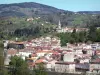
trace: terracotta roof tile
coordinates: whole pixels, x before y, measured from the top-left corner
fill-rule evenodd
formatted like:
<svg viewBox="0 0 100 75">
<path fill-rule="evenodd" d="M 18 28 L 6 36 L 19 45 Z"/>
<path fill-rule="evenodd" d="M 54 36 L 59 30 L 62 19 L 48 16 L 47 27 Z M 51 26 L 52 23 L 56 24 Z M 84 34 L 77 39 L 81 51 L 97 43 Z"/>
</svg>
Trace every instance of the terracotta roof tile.
<svg viewBox="0 0 100 75">
<path fill-rule="evenodd" d="M 9 50 L 8 49 L 7 54 L 13 55 L 17 54 L 17 50 Z"/>
<path fill-rule="evenodd" d="M 42 63 L 44 59 L 40 59 L 35 62 L 37 64 L 38 63 Z"/>
</svg>

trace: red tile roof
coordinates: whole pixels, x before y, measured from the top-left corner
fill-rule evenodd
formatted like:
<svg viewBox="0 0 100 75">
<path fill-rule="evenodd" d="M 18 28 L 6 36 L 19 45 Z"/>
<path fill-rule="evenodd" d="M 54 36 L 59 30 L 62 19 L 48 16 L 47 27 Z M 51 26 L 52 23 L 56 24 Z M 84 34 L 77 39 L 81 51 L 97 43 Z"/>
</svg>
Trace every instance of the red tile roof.
<svg viewBox="0 0 100 75">
<path fill-rule="evenodd" d="M 17 54 L 17 50 L 11 49 L 12 50 L 8 50 L 7 53 L 8 54 L 13 55 Z"/>
<path fill-rule="evenodd" d="M 95 64 L 97 64 L 95 63 L 100 64 L 100 58 L 96 58 L 98 59 L 94 59 L 90 62 Z"/>
<path fill-rule="evenodd" d="M 31 54 L 32 57 L 38 56 L 35 54 Z"/>
<path fill-rule="evenodd" d="M 35 62 L 36 64 L 44 62 L 44 59 L 40 59 Z"/>
</svg>

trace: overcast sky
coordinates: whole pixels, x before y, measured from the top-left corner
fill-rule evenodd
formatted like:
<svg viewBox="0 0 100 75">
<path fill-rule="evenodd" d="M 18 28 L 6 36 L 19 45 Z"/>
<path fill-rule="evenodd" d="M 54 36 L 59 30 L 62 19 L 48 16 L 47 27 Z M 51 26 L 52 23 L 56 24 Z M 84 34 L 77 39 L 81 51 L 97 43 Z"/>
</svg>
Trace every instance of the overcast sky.
<svg viewBox="0 0 100 75">
<path fill-rule="evenodd" d="M 39 3 L 44 4 L 58 8 L 71 11 L 100 11 L 100 0 L 0 0 L 0 4 L 5 4 L 16 3 L 29 2 L 35 2 Z"/>
</svg>

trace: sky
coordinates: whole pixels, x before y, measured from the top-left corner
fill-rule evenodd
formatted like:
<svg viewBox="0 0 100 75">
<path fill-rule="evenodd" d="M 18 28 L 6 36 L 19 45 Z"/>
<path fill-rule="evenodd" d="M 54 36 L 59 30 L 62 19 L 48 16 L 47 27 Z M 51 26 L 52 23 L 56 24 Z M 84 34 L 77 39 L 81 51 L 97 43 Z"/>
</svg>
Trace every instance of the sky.
<svg viewBox="0 0 100 75">
<path fill-rule="evenodd" d="M 0 0 L 0 4 L 5 4 L 16 3 L 29 2 L 34 2 L 43 4 L 55 7 L 61 9 L 72 11 L 76 11 L 74 12 L 79 11 L 100 11 L 100 0 Z"/>
</svg>

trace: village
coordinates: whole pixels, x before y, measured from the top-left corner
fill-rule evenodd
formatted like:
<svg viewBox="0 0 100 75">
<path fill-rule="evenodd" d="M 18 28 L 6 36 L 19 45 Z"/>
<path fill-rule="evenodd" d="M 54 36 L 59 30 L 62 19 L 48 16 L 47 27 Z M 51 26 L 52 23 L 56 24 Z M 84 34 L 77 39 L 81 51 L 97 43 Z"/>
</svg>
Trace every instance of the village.
<svg viewBox="0 0 100 75">
<path fill-rule="evenodd" d="M 100 4 L 100 0 L 1 0 L 0 3 L 0 75 L 100 75 L 100 8 L 99 10 Z"/>
<path fill-rule="evenodd" d="M 29 69 L 33 70 L 36 65 L 40 63 L 43 63 L 44 66 L 47 71 L 52 71 L 62 73 L 80 73 L 85 72 L 96 73 L 100 73 L 100 44 L 98 42 L 92 43 L 94 44 L 90 43 L 78 43 L 74 44 L 66 43 L 66 46 L 62 46 L 61 48 L 61 44 L 60 42 L 61 40 L 57 37 L 45 36 L 47 37 L 42 37 L 33 39 L 29 41 L 25 41 L 21 42 L 17 41 L 17 38 L 16 41 L 14 41 L 8 40 L 4 41 L 4 49 L 5 47 L 4 51 L 5 57 L 6 58 L 4 63 L 5 65 L 9 65 L 10 59 L 11 56 L 15 56 L 15 55 L 22 58 L 23 60 L 27 61 L 29 68 Z"/>
</svg>

